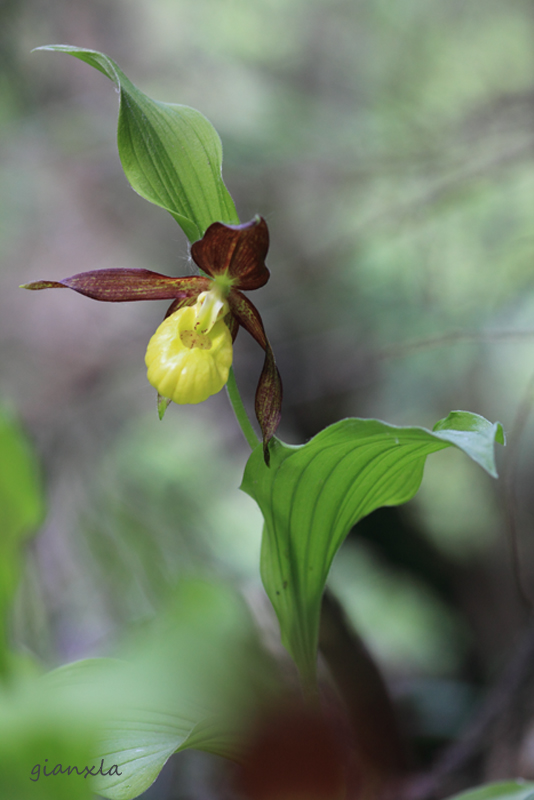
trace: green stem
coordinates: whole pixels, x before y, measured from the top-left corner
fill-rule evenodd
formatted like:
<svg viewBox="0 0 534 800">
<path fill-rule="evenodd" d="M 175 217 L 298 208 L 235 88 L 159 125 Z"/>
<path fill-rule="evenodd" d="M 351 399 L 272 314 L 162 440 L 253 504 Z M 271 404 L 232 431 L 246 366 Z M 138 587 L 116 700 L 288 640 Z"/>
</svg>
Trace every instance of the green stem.
<svg viewBox="0 0 534 800">
<path fill-rule="evenodd" d="M 252 450 L 256 448 L 260 442 L 249 419 L 245 409 L 236 382 L 233 368 L 231 366 L 228 380 L 226 385 L 227 393 L 233 408 L 235 415 L 247 442 Z"/>
</svg>

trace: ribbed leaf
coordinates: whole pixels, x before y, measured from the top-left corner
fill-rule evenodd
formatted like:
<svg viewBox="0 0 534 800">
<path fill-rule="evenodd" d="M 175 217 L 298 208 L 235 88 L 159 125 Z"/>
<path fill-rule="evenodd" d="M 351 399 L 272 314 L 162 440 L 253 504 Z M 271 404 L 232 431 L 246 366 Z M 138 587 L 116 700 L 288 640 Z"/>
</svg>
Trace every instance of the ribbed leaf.
<svg viewBox="0 0 534 800">
<path fill-rule="evenodd" d="M 226 587 L 192 581 L 181 584 L 172 606 L 159 617 L 153 631 L 139 640 L 128 660 L 91 659 L 70 664 L 44 677 L 47 688 L 67 706 L 78 707 L 81 717 L 89 709 L 100 718 L 100 732 L 97 749 L 90 754 L 90 763 L 98 765 L 104 760 L 103 772 L 117 765 L 112 774 L 95 777 L 92 781 L 93 789 L 101 796 L 115 800 L 131 800 L 146 790 L 157 777 L 170 756 L 177 751 L 194 748 L 236 759 L 240 753 L 243 716 L 253 711 L 264 665 L 253 639 L 251 622 L 240 598 Z"/>
<path fill-rule="evenodd" d="M 274 439 L 271 445 L 271 468 L 265 466 L 261 447 L 254 450 L 247 464 L 241 488 L 256 500 L 265 518 L 261 560 L 261 569 L 264 586 L 278 616 L 283 642 L 293 657 L 306 682 L 314 683 L 321 599 L 332 560 L 352 526 L 359 520 L 380 506 L 401 504 L 412 498 L 420 486 L 426 455 L 453 445 L 458 447 L 495 477 L 494 442 L 504 443 L 503 428 L 469 412 L 453 412 L 432 431 L 416 427 L 396 427 L 376 420 L 346 419 L 327 428 L 303 446 L 290 446 Z"/>
<path fill-rule="evenodd" d="M 146 199 L 170 212 L 192 242 L 201 238 L 209 225 L 216 221 L 235 223 L 239 222 L 233 201 L 225 186 L 221 176 L 222 148 L 219 136 L 209 121 L 198 111 L 188 106 L 158 102 L 151 99 L 133 85 L 111 58 L 97 51 L 65 45 L 50 45 L 36 49 L 65 52 L 82 60 L 101 72 L 114 82 L 119 91 L 120 99 L 118 126 L 118 149 L 125 174 L 135 191 Z"/>
</svg>

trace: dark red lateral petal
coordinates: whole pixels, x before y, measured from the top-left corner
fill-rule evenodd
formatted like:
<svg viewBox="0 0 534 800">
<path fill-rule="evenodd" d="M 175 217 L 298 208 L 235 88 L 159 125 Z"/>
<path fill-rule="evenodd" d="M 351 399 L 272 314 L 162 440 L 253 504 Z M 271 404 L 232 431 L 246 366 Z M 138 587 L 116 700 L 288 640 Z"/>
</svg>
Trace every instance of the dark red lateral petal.
<svg viewBox="0 0 534 800">
<path fill-rule="evenodd" d="M 239 323 L 237 319 L 231 314 L 233 313 L 228 313 L 224 320 L 226 324 L 230 331 L 232 338 L 232 342 L 235 342 L 235 340 L 239 331 Z"/>
<path fill-rule="evenodd" d="M 266 336 L 260 314 L 248 298 L 236 290 L 231 290 L 228 301 L 232 313 L 241 326 L 245 328 L 265 351 L 265 360 L 256 391 L 255 404 L 256 415 L 262 431 L 265 463 L 269 466 L 269 458 L 268 443 L 275 433 L 281 418 L 282 392 L 282 381 L 276 365 L 273 350 Z"/>
<path fill-rule="evenodd" d="M 69 288 L 83 295 L 99 301 L 120 302 L 194 297 L 203 291 L 208 291 L 212 282 L 205 277 L 195 276 L 176 278 L 143 269 L 118 268 L 90 271 L 78 274 L 60 281 L 42 281 L 26 284 L 23 288 L 34 290 L 50 288 Z"/>
<path fill-rule="evenodd" d="M 213 277 L 226 273 L 234 282 L 235 287 L 242 290 L 253 290 L 261 287 L 268 281 L 270 274 L 264 262 L 269 248 L 269 234 L 267 224 L 263 218 L 257 217 L 250 221 L 239 225 L 228 225 L 216 222 L 209 226 L 203 238 L 192 245 L 191 254 L 194 261 L 204 272 Z"/>
</svg>

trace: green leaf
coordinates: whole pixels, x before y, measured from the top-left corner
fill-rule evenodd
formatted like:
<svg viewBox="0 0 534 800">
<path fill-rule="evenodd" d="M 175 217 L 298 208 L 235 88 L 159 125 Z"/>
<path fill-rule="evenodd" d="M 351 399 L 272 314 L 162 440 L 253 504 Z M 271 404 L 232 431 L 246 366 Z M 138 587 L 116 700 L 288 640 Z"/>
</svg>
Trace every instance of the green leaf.
<svg viewBox="0 0 534 800">
<path fill-rule="evenodd" d="M 45 684 L 57 694 L 59 688 L 64 703 L 78 706 L 80 717 L 89 709 L 104 716 L 97 748 L 91 755 L 91 763 L 99 764 L 104 759 L 104 772 L 115 764 L 119 773 L 92 779 L 93 789 L 100 795 L 113 800 L 130 800 L 143 792 L 152 784 L 171 755 L 184 749 L 196 748 L 234 759 L 239 758 L 244 720 L 254 709 L 265 661 L 255 647 L 250 619 L 241 599 L 231 590 L 222 586 L 187 580 L 180 585 L 171 605 L 156 622 L 153 630 L 143 633 L 134 644 L 127 660 L 93 659 L 67 665 L 46 676 Z"/>
<path fill-rule="evenodd" d="M 83 672 L 86 693 L 94 690 L 96 703 L 107 696 L 107 718 L 103 723 L 96 748 L 91 753 L 91 763 L 99 764 L 104 759 L 104 771 L 109 771 L 114 764 L 117 768 L 112 775 L 92 779 L 93 789 L 101 796 L 115 800 L 131 800 L 144 792 L 156 779 L 171 755 L 185 749 L 196 748 L 235 759 L 239 752 L 239 730 L 235 725 L 233 716 L 218 714 L 197 699 L 197 687 L 193 687 L 194 700 L 187 696 L 187 690 L 192 688 L 185 684 L 178 664 L 175 676 L 176 687 L 168 679 L 158 685 L 153 675 L 161 677 L 161 670 L 143 672 L 130 663 L 120 663 L 111 669 L 107 681 L 102 684 L 99 664 L 95 664 L 95 673 L 91 675 L 91 661 L 82 661 L 62 668 L 62 677 L 67 680 L 76 678 L 79 671 Z"/>
<path fill-rule="evenodd" d="M 94 748 L 95 728 L 87 716 L 81 717 L 76 709 L 65 706 L 58 695 L 44 691 L 44 686 L 37 680 L 24 681 L 19 678 L 0 691 L 0 797 L 19 800 L 90 800 L 93 796 L 89 783 L 84 776 L 84 766 L 93 767 L 89 754 Z M 57 765 L 65 772 L 60 775 Z M 69 775 L 66 768 L 72 768 Z M 78 767 L 79 775 L 73 767 Z"/>
<path fill-rule="evenodd" d="M 377 420 L 345 419 L 327 428 L 303 446 L 291 446 L 273 439 L 270 469 L 265 466 L 261 447 L 254 450 L 247 464 L 241 488 L 257 502 L 265 518 L 261 560 L 261 570 L 264 586 L 278 616 L 283 642 L 297 664 L 305 683 L 313 685 L 315 676 L 319 618 L 323 591 L 333 558 L 351 528 L 362 518 L 380 506 L 401 504 L 411 499 L 420 487 L 426 455 L 453 445 L 462 450 L 495 478 L 494 442 L 504 443 L 503 427 L 468 412 L 453 412 L 432 431 L 417 427 L 396 427 Z"/>
<path fill-rule="evenodd" d="M 534 800 L 534 783 L 519 780 L 515 781 L 494 783 L 473 789 L 455 796 L 448 800 Z"/>
<path fill-rule="evenodd" d="M 120 98 L 118 129 L 118 149 L 125 175 L 135 191 L 149 201 L 166 209 L 180 225 L 191 242 L 201 238 L 209 225 L 215 221 L 239 223 L 234 203 L 223 182 L 221 173 L 222 149 L 220 139 L 214 127 L 199 111 L 187 106 L 154 101 L 134 86 L 111 58 L 97 51 L 65 45 L 51 45 L 35 49 L 65 52 L 84 61 L 108 77 L 118 87 Z"/>
<path fill-rule="evenodd" d="M 28 537 L 34 533 L 44 517 L 44 502 L 38 465 L 26 436 L 16 421 L 0 411 L 0 666 L 5 663 L 7 645 L 5 631 L 6 615 L 19 578 L 22 546 Z"/>
</svg>

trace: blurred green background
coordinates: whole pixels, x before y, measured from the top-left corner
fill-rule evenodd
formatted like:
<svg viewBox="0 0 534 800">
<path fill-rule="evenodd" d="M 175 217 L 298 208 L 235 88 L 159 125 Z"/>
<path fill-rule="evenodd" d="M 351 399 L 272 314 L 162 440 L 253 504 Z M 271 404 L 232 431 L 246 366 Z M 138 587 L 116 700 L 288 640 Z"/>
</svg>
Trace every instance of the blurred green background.
<svg viewBox="0 0 534 800">
<path fill-rule="evenodd" d="M 513 445 L 498 455 L 501 475 L 512 474 L 525 584 L 532 584 L 533 424 L 519 424 L 530 407 L 534 358 L 534 7 L 531 1 L 433 0 L 166 0 L 4 0 L 0 5 L 0 270 L 1 402 L 16 411 L 34 443 L 46 485 L 48 515 L 40 535 L 31 543 L 13 617 L 14 638 L 49 664 L 109 651 L 126 626 L 153 615 L 180 574 L 218 575 L 241 585 L 254 606 L 265 614 L 258 572 L 261 518 L 252 501 L 238 490 L 247 451 L 223 392 L 199 407 L 172 407 L 160 424 L 142 361 L 146 344 L 165 312 L 166 303 L 102 305 L 68 292 L 24 293 L 17 285 L 103 267 L 143 267 L 178 276 L 192 271 L 185 237 L 170 216 L 133 194 L 122 173 L 115 142 L 117 95 L 105 77 L 67 55 L 29 51 L 42 44 L 65 43 L 106 51 L 141 89 L 156 99 L 193 105 L 212 121 L 224 141 L 223 175 L 243 221 L 260 212 L 271 226 L 270 283 L 255 297 L 277 357 L 286 390 L 280 437 L 296 444 L 343 416 L 373 416 L 392 423 L 431 426 L 453 409 L 466 409 L 502 421 Z M 524 620 L 505 539 L 509 514 L 503 479 L 495 483 L 458 453 L 448 451 L 431 457 L 418 498 L 398 511 L 379 511 L 353 531 L 333 566 L 331 586 L 386 671 L 396 693 L 413 706 L 414 735 L 440 742 L 454 735 L 481 688 L 495 675 Z M 236 344 L 236 377 L 250 408 L 262 362 L 261 350 L 242 332 Z"/>
</svg>

